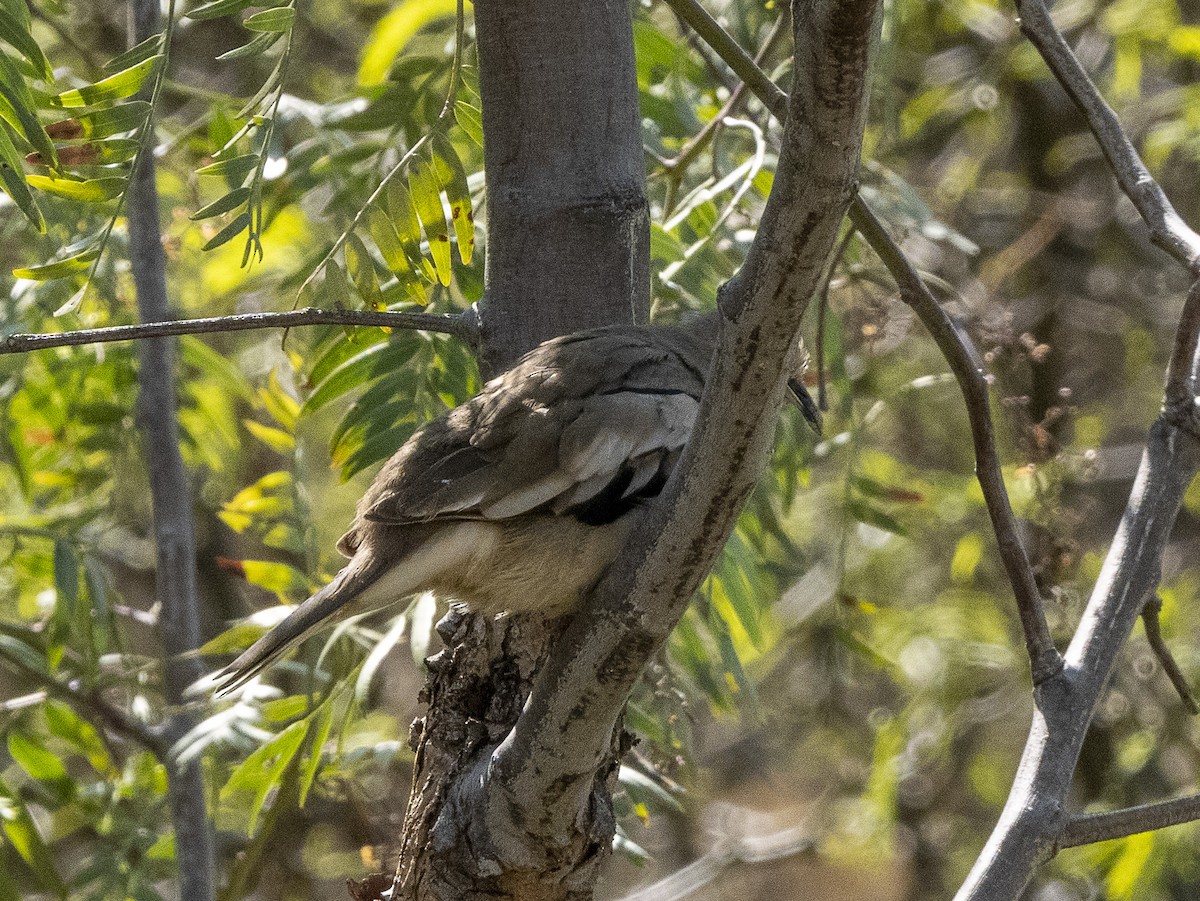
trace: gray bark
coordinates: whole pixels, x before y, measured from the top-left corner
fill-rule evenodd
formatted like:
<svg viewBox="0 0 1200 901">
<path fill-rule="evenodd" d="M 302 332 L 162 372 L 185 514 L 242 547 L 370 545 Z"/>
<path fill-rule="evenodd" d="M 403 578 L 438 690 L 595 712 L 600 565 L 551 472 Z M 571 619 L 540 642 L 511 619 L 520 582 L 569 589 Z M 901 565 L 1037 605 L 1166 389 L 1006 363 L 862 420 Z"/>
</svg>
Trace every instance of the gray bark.
<svg viewBox="0 0 1200 901">
<path fill-rule="evenodd" d="M 174 364 L 174 338 L 157 338 L 139 342 L 139 387 L 137 414 L 149 471 L 157 555 L 156 577 L 165 700 L 176 712 L 168 714 L 163 731 L 168 747 L 195 724 L 195 717 L 180 710 L 184 689 L 204 673 L 199 660 L 182 656 L 200 646 L 199 605 L 195 564 L 195 542 L 190 487 L 179 449 Z M 215 895 L 213 836 L 207 814 L 204 783 L 199 761 L 180 768 L 168 764 L 168 793 L 174 827 L 181 901 L 210 901 Z M 127 201 L 131 263 L 141 321 L 162 321 L 169 317 L 164 255 L 161 238 L 153 153 L 144 151 L 129 186 Z M 162 29 L 158 0 L 134 0 L 130 8 L 131 41 L 134 45 Z M 153 144 L 153 130 L 146 139 Z"/>
</svg>

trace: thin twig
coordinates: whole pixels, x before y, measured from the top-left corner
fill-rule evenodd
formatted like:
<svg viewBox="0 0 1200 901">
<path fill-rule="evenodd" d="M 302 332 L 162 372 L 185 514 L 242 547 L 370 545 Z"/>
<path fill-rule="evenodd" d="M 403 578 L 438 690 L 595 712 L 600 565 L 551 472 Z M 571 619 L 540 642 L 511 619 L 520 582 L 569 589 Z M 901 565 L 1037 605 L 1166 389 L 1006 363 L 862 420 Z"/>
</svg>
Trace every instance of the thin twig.
<svg viewBox="0 0 1200 901">
<path fill-rule="evenodd" d="M 1161 635 L 1159 615 L 1162 607 L 1162 599 L 1156 593 L 1146 604 L 1142 611 L 1143 623 L 1147 639 L 1155 655 L 1178 694 L 1186 709 L 1193 715 L 1200 714 L 1200 709 L 1186 679 L 1168 646 Z"/>
<path fill-rule="evenodd" d="M 1034 46 L 1077 108 L 1082 112 L 1111 167 L 1123 192 L 1127 195 L 1149 227 L 1151 240 L 1185 266 L 1195 275 L 1200 275 L 1200 236 L 1188 226 L 1175 210 L 1160 186 L 1151 175 L 1122 127 L 1116 114 L 1103 98 L 1053 22 L 1044 0 L 1016 0 L 1021 30 Z"/>
<path fill-rule="evenodd" d="M 745 95 L 748 86 L 742 81 L 734 87 L 722 109 L 695 135 L 689 139 L 673 158 L 662 160 L 661 163 L 664 168 L 672 171 L 685 169 L 705 147 L 722 125 L 724 119 L 734 113 Z M 782 35 L 786 34 L 785 26 L 790 18 L 790 10 L 786 5 L 771 29 L 753 60 L 757 68 L 766 57 L 774 48 Z"/>
<path fill-rule="evenodd" d="M 1013 589 L 1031 663 L 1034 685 L 1039 684 L 1062 671 L 1062 659 L 1051 638 L 1042 607 L 1042 599 L 1020 536 L 1005 486 L 990 411 L 987 379 L 969 340 L 947 316 L 906 256 L 860 196 L 851 205 L 849 215 L 855 226 L 882 261 L 896 281 L 902 300 L 911 307 L 931 334 L 958 381 L 969 417 L 976 458 L 976 475 L 982 489 L 1007 574 Z"/>
<path fill-rule="evenodd" d="M 437 332 L 457 337 L 473 346 L 476 340 L 474 320 L 458 314 L 443 315 L 419 313 L 340 310 L 326 310 L 307 308 L 298 311 L 243 314 L 193 319 L 150 322 L 134 325 L 76 330 L 62 333 L 34 334 L 14 334 L 0 340 L 0 355 L 22 353 L 47 348 L 122 341 L 147 338 L 314 325 L 374 326 Z"/>
<path fill-rule="evenodd" d="M 726 32 L 706 10 L 693 0 L 663 0 L 676 15 L 690 26 L 699 36 L 735 73 L 779 121 L 786 121 L 788 97 L 786 93 L 776 85 L 756 63 L 754 59 Z"/>
<path fill-rule="evenodd" d="M 1200 280 L 1196 280 L 1191 287 L 1186 298 L 1167 371 L 1165 390 L 1165 405 L 1168 410 L 1192 415 L 1197 398 L 1197 349 L 1200 344 Z"/>
<path fill-rule="evenodd" d="M 1056 843 L 1057 850 L 1110 840 L 1200 820 L 1200 794 L 1142 805 L 1110 812 L 1079 815 L 1070 819 L 1063 828 Z"/>
<path fill-rule="evenodd" d="M 826 392 L 825 353 L 824 346 L 825 332 L 830 290 L 835 273 L 856 233 L 855 229 L 851 228 L 844 234 L 831 258 L 828 269 L 818 295 L 816 337 L 816 364 L 818 396 L 818 409 L 824 412 L 828 411 Z"/>
</svg>

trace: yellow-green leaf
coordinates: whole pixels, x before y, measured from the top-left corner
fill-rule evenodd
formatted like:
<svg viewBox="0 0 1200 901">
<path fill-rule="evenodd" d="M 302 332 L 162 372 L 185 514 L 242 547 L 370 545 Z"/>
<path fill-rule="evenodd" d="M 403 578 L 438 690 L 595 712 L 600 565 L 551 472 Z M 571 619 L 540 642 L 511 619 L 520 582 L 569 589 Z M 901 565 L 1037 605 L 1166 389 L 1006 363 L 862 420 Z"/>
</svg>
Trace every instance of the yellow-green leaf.
<svg viewBox="0 0 1200 901">
<path fill-rule="evenodd" d="M 242 205 L 250 196 L 250 187 L 241 187 L 229 192 L 217 200 L 203 207 L 190 216 L 190 220 L 197 221 L 218 216 L 231 211 Z"/>
<path fill-rule="evenodd" d="M 452 225 L 455 232 L 460 257 L 465 265 L 470 263 L 475 242 L 474 219 L 466 172 L 453 146 L 444 135 L 437 135 L 433 141 L 435 169 L 440 187 L 445 190 L 450 207 Z"/>
<path fill-rule="evenodd" d="M 457 10 L 457 0 L 403 0 L 376 24 L 366 44 L 358 73 L 358 83 L 365 87 L 379 84 L 384 81 L 393 62 L 419 30 L 432 22 L 455 15 Z"/>
<path fill-rule="evenodd" d="M 135 94 L 163 59 L 163 55 L 159 54 L 144 60 L 126 69 L 92 84 L 81 88 L 64 92 L 50 99 L 52 105 L 65 108 L 81 107 L 124 98 Z"/>
<path fill-rule="evenodd" d="M 242 213 L 223 228 L 202 247 L 202 251 L 209 251 L 224 245 L 249 227 L 252 215 L 247 211 Z"/>
<path fill-rule="evenodd" d="M 409 185 L 412 199 L 429 245 L 439 281 L 445 286 L 450 285 L 452 270 L 448 231 L 438 185 L 431 166 L 424 160 L 417 160 L 409 170 Z"/>
</svg>

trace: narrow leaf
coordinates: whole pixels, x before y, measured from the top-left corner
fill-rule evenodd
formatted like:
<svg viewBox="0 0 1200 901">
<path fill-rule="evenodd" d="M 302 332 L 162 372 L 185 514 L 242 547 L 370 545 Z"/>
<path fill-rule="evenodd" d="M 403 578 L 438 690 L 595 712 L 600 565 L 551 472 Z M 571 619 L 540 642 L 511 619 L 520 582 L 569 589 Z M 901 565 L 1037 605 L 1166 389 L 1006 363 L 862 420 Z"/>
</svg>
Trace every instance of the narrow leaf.
<svg viewBox="0 0 1200 901">
<path fill-rule="evenodd" d="M 250 153 L 215 162 L 195 170 L 197 175 L 206 176 L 225 176 L 235 181 L 239 180 L 256 168 L 259 160 L 258 154 Z"/>
<path fill-rule="evenodd" d="M 445 190 L 450 207 L 452 225 L 455 232 L 459 254 L 464 265 L 470 263 L 475 243 L 474 219 L 466 172 L 453 146 L 445 136 L 438 134 L 433 141 L 435 169 L 440 187 Z"/>
<path fill-rule="evenodd" d="M 359 295 L 370 309 L 381 310 L 386 308 L 380 289 L 373 262 L 365 245 L 357 235 L 351 232 L 347 237 L 344 247 L 344 253 L 347 271 Z"/>
<path fill-rule="evenodd" d="M 242 22 L 243 27 L 251 31 L 264 32 L 287 32 L 292 26 L 296 11 L 291 7 L 279 7 L 261 11 L 250 16 Z"/>
<path fill-rule="evenodd" d="M 253 4 L 256 0 L 213 0 L 213 2 L 204 3 L 185 14 L 187 18 L 195 20 L 203 20 L 217 18 L 239 12 Z"/>
<path fill-rule="evenodd" d="M 463 100 L 456 100 L 455 105 L 455 119 L 463 130 L 478 146 L 483 147 L 484 135 L 482 123 L 482 114 L 480 110 Z"/>
<path fill-rule="evenodd" d="M 91 247 L 75 255 L 56 261 L 50 262 L 40 266 L 14 269 L 13 273 L 15 277 L 39 281 L 51 280 L 86 271 L 99 254 L 99 247 Z"/>
<path fill-rule="evenodd" d="M 108 61 L 104 66 L 104 71 L 111 73 L 117 73 L 130 68 L 150 58 L 159 54 L 163 46 L 164 34 L 158 33 L 147 38 L 136 45 Z"/>
<path fill-rule="evenodd" d="M 41 81 L 49 82 L 53 80 L 53 71 L 48 60 L 26 26 L 7 10 L 0 8 L 0 40 L 4 40 L 20 52 L 33 67 Z"/>
<path fill-rule="evenodd" d="M 81 107 L 124 98 L 135 94 L 163 59 L 163 55 L 159 54 L 144 60 L 122 71 L 94 83 L 75 90 L 67 91 L 51 98 L 51 105 L 67 108 Z"/>
<path fill-rule="evenodd" d="M 249 227 L 251 220 L 251 213 L 247 211 L 242 213 L 224 227 L 202 247 L 202 251 L 209 251 L 222 246 L 244 231 Z"/>
<path fill-rule="evenodd" d="M 409 185 L 412 199 L 430 247 L 430 253 L 435 265 L 439 281 L 446 287 L 450 284 L 452 273 L 448 231 L 438 186 L 431 165 L 424 160 L 417 160 L 409 171 Z"/>
<path fill-rule="evenodd" d="M 231 211 L 240 206 L 250 197 L 250 187 L 241 187 L 231 191 L 215 201 L 203 207 L 190 216 L 190 220 L 197 221 L 218 216 Z"/>
<path fill-rule="evenodd" d="M 0 124 L 0 181 L 5 191 L 25 216 L 35 227 L 39 233 L 44 233 L 46 229 L 45 220 L 29 189 L 19 156 L 5 127 Z"/>
<path fill-rule="evenodd" d="M 267 32 L 258 34 L 250 42 L 217 56 L 215 60 L 222 61 L 245 58 L 260 55 L 273 46 L 282 35 L 280 32 Z"/>
</svg>

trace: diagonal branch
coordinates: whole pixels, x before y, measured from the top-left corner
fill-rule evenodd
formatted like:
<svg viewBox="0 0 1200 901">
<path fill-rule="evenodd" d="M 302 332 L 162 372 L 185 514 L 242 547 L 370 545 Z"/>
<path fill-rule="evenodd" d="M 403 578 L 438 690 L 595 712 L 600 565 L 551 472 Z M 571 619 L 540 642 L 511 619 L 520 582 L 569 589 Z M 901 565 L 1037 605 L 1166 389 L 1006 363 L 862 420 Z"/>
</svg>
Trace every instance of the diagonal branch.
<svg viewBox="0 0 1200 901">
<path fill-rule="evenodd" d="M 1175 210 L 1159 184 L 1151 175 L 1122 127 L 1116 114 L 1103 98 L 1053 22 L 1044 0 L 1015 0 L 1022 32 L 1038 51 L 1060 84 L 1086 118 L 1089 126 L 1107 159 L 1123 192 L 1128 196 L 1150 229 L 1151 240 L 1185 266 L 1195 275 L 1200 275 L 1200 236 L 1188 226 Z"/>
<path fill-rule="evenodd" d="M 798 364 L 796 338 L 801 317 L 820 280 L 854 190 L 865 118 L 868 79 L 878 35 L 880 4 L 873 0 L 811 0 L 794 4 L 796 53 L 795 76 L 777 175 L 755 239 L 742 268 L 718 293 L 722 317 L 718 348 L 693 434 L 666 490 L 626 544 L 620 567 L 613 567 L 555 645 L 518 724 L 491 759 L 485 803 L 491 841 L 525 842 L 506 851 L 535 859 L 586 808 L 593 783 L 628 695 L 649 657 L 662 645 L 728 536 L 769 452 L 786 370 Z M 512 823 L 516 813 L 526 815 L 517 828 Z"/>
<path fill-rule="evenodd" d="M 934 339 L 958 381 L 970 422 L 976 460 L 976 475 L 982 490 L 1008 578 L 1013 589 L 1031 663 L 1033 682 L 1036 686 L 1062 670 L 1062 659 L 1054 645 L 1045 619 L 1040 592 L 1020 536 L 1004 482 L 989 405 L 988 383 L 981 364 L 967 337 L 958 329 L 938 303 L 904 253 L 860 196 L 856 198 L 850 209 L 851 220 L 888 269 L 897 283 L 901 299 L 914 310 Z"/>
<path fill-rule="evenodd" d="M 374 326 L 437 332 L 452 335 L 474 346 L 477 339 L 477 328 L 471 315 L 441 315 L 405 312 L 381 312 L 306 308 L 288 312 L 268 312 L 190 319 L 144 322 L 140 324 L 42 334 L 14 334 L 0 339 L 0 355 L 24 353 L 40 349 L 161 337 L 317 325 Z"/>
<path fill-rule="evenodd" d="M 1056 844 L 1057 850 L 1100 842 L 1200 820 L 1200 794 L 1185 797 L 1108 812 L 1078 815 L 1070 819 L 1063 828 Z"/>
</svg>

